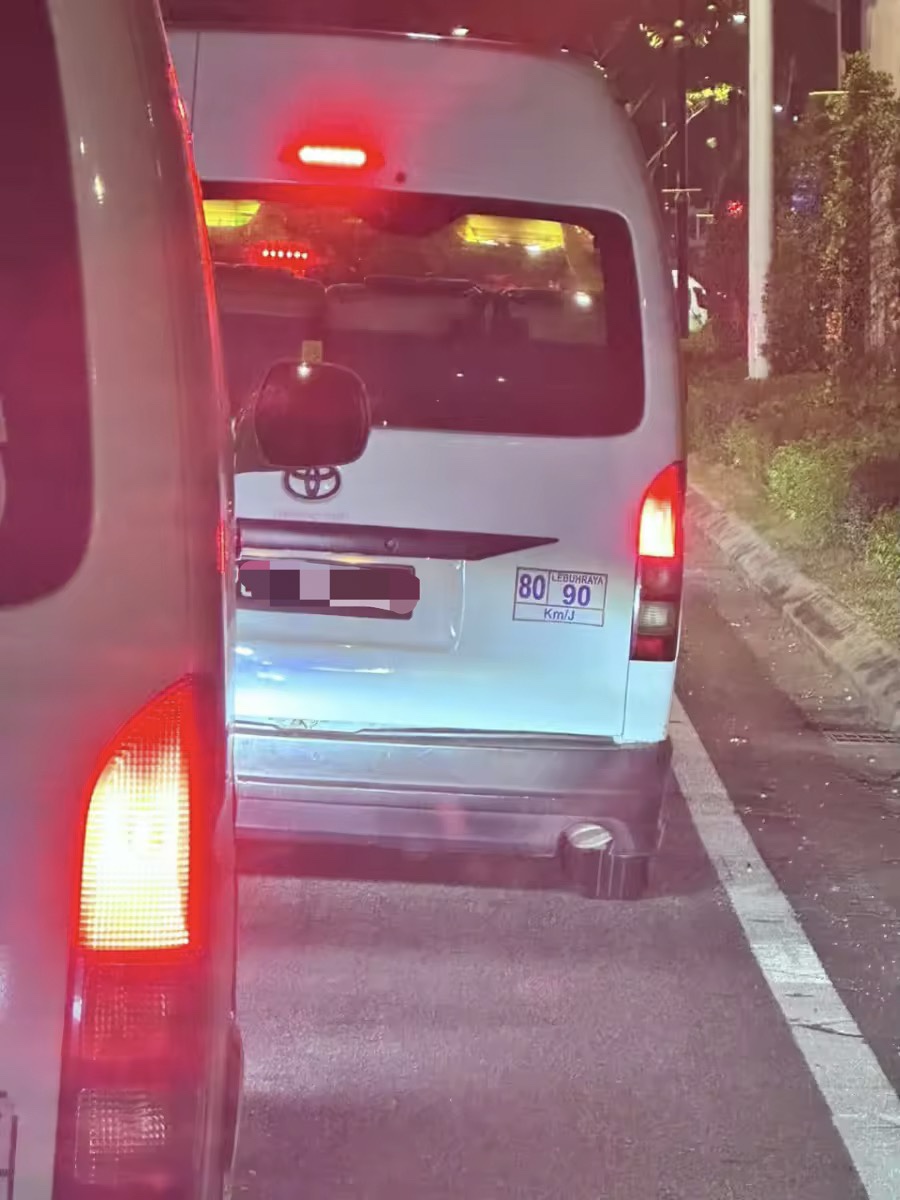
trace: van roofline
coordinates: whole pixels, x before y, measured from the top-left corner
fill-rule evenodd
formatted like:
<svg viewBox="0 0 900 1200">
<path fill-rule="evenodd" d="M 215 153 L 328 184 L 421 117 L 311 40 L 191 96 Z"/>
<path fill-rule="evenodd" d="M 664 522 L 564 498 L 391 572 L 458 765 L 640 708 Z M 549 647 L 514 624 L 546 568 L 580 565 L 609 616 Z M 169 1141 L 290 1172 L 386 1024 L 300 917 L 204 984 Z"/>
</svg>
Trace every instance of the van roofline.
<svg viewBox="0 0 900 1200">
<path fill-rule="evenodd" d="M 464 38 L 422 30 L 383 29 L 311 24 L 301 20 L 293 21 L 289 18 L 232 15 L 206 19 L 166 18 L 166 28 L 183 32 L 208 33 L 277 34 L 331 36 L 369 39 L 438 41 L 456 45 L 504 50 L 540 58 L 556 58 L 562 55 L 592 67 L 600 67 L 599 62 L 586 51 L 563 46 L 468 35 Z"/>
<path fill-rule="evenodd" d="M 506 39 L 468 36 L 464 38 L 424 31 L 383 30 L 342 26 L 318 25 L 283 18 L 234 15 L 197 21 L 184 18 L 166 18 L 166 28 L 172 31 L 201 34 L 210 33 L 307 35 L 394 41 L 425 40 L 473 48 L 513 53 L 553 62 L 564 58 L 582 67 L 600 69 L 610 96 L 618 106 L 625 109 L 627 102 L 596 58 L 585 50 Z"/>
</svg>

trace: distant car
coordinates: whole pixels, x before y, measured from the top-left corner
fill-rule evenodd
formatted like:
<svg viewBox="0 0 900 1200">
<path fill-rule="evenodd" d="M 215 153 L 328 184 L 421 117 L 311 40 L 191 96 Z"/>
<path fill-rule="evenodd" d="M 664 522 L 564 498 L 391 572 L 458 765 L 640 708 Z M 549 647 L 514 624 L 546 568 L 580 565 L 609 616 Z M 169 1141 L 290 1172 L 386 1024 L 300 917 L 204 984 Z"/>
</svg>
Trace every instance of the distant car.
<svg viewBox="0 0 900 1200">
<path fill-rule="evenodd" d="M 689 279 L 689 325 L 690 333 L 697 333 L 707 325 L 709 318 L 708 298 L 705 289 L 692 275 Z M 677 289 L 678 279 L 677 269 L 672 271 L 673 286 Z"/>
<path fill-rule="evenodd" d="M 365 453 L 344 469 L 326 459 L 316 471 L 279 472 L 239 458 L 236 492 L 241 542 L 237 664 L 239 835 L 442 852 L 484 851 L 560 858 L 570 881 L 592 897 L 640 895 L 660 836 L 662 803 L 670 778 L 668 727 L 680 634 L 684 478 L 680 363 L 658 215 L 627 119 L 590 61 L 459 38 L 175 28 L 169 34 L 182 91 L 189 103 L 217 275 L 223 337 L 233 402 L 241 411 L 275 352 L 348 366 L 365 381 L 374 428 Z M 327 280 L 306 270 L 328 253 Z"/>
</svg>

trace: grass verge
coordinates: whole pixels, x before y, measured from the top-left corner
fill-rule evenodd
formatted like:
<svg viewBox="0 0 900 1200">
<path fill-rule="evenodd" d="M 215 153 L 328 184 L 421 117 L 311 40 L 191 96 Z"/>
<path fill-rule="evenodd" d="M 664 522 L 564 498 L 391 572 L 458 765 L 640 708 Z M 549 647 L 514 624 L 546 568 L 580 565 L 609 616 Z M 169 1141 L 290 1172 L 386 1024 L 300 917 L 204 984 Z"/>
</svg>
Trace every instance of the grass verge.
<svg viewBox="0 0 900 1200">
<path fill-rule="evenodd" d="M 688 418 L 691 476 L 715 498 L 793 560 L 802 571 L 828 587 L 845 604 L 865 618 L 888 641 L 900 647 L 900 506 L 877 507 L 878 496 L 860 495 L 859 478 L 872 462 L 897 458 L 900 490 L 900 387 L 861 380 L 840 384 L 819 375 L 789 376 L 758 383 L 746 380 L 739 365 L 716 366 L 695 362 L 690 365 Z"/>
</svg>

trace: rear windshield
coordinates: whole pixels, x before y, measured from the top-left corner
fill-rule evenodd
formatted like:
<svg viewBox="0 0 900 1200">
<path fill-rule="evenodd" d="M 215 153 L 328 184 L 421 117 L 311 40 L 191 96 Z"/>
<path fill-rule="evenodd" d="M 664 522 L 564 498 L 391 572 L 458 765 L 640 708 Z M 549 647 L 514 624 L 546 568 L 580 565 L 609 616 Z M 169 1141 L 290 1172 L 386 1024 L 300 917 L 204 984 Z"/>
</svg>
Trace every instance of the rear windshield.
<svg viewBox="0 0 900 1200">
<path fill-rule="evenodd" d="M 456 199 L 375 194 L 323 198 L 321 189 L 249 190 L 240 195 L 208 188 L 205 210 L 215 261 L 224 346 L 233 406 L 242 408 L 274 360 L 286 358 L 329 361 L 353 368 L 367 384 L 376 424 L 392 428 L 534 436 L 609 436 L 634 430 L 644 412 L 640 310 L 628 225 L 617 215 L 543 212 Z"/>
<path fill-rule="evenodd" d="M 82 558 L 90 531 L 91 509 L 90 407 L 78 238 L 66 126 L 53 39 L 45 3 L 33 0 L 0 5 L 0 290 L 0 606 L 20 605 L 58 589 L 73 575 Z"/>
</svg>

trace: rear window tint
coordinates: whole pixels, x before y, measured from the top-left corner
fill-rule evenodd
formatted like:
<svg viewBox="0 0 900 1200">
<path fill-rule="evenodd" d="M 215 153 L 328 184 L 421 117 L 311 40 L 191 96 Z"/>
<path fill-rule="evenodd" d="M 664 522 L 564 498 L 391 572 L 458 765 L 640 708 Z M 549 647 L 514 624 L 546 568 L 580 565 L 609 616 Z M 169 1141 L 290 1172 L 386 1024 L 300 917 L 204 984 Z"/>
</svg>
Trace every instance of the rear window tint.
<svg viewBox="0 0 900 1200">
<path fill-rule="evenodd" d="M 634 430 L 644 413 L 641 319 L 631 239 L 626 221 L 610 213 L 548 213 L 435 197 L 399 197 L 371 193 L 331 203 L 309 189 L 207 197 L 205 211 L 215 260 L 224 346 L 233 406 L 240 410 L 277 358 L 319 358 L 353 368 L 367 383 L 376 424 L 394 428 L 531 436 L 609 436 Z"/>
<path fill-rule="evenodd" d="M 62 99 L 50 22 L 43 0 L 20 0 L 3 6 L 0 23 L 0 353 L 0 606 L 21 605 L 60 588 L 74 574 L 84 553 L 90 531 L 91 505 L 90 413 L 81 278 L 75 208 Z"/>
</svg>

